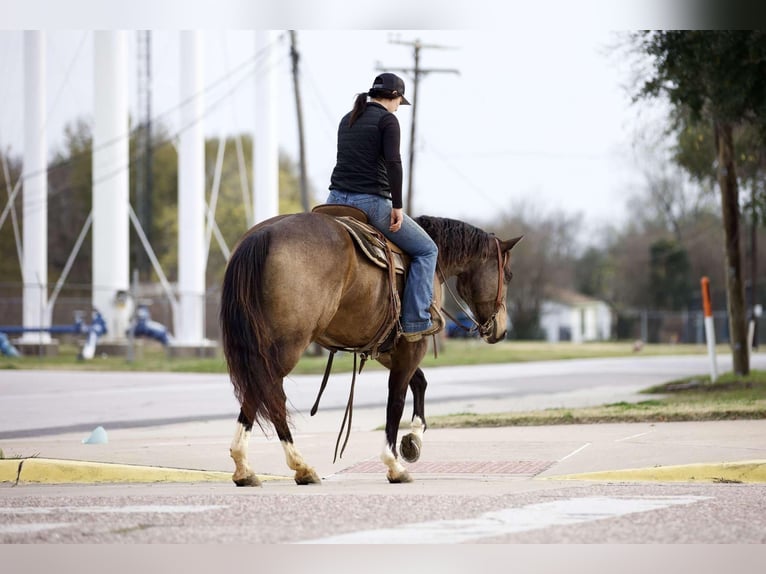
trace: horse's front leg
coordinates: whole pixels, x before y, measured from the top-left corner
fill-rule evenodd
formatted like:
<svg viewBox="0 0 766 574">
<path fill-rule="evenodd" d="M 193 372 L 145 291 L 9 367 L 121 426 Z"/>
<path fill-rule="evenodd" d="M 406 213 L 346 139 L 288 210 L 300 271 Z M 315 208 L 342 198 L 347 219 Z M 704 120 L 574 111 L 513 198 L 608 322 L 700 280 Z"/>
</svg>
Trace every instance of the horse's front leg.
<svg viewBox="0 0 766 574">
<path fill-rule="evenodd" d="M 423 434 L 427 427 L 424 411 L 424 399 L 427 382 L 421 369 L 417 368 L 409 383 L 413 398 L 413 414 L 410 428 L 410 432 L 402 437 L 400 445 L 400 450 L 403 458 L 408 462 L 415 462 L 419 459 L 422 448 L 422 440 Z"/>
<path fill-rule="evenodd" d="M 404 408 L 408 383 L 411 373 L 402 373 L 392 369 L 389 378 L 389 387 L 385 428 L 386 440 L 381 457 L 382 462 L 388 467 L 387 478 L 390 483 L 405 483 L 413 481 L 411 476 L 398 459 L 396 443 L 399 428 Z"/>
<path fill-rule="evenodd" d="M 230 449 L 230 454 L 235 464 L 235 471 L 232 478 L 234 482 L 237 486 L 260 486 L 261 484 L 257 476 L 248 465 L 247 458 L 247 453 L 249 441 L 251 435 L 253 422 L 248 419 L 241 410 L 238 418 L 235 432 Z"/>
</svg>

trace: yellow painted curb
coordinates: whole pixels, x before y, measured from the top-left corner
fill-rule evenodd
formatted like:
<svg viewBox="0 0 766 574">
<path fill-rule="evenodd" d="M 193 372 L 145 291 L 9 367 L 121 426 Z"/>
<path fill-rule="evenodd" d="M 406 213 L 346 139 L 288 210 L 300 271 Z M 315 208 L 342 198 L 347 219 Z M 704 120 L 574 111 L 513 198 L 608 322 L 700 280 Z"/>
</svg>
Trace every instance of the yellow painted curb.
<svg viewBox="0 0 766 574">
<path fill-rule="evenodd" d="M 0 483 L 11 482 L 16 482 L 20 461 L 19 459 L 2 459 L 0 462 Z"/>
<path fill-rule="evenodd" d="M 732 462 L 715 464 L 695 464 L 634 469 L 595 472 L 545 477 L 550 480 L 585 480 L 608 481 L 644 481 L 667 482 L 726 482 L 749 483 L 766 483 L 766 460 L 755 460 L 751 461 Z"/>
<path fill-rule="evenodd" d="M 37 458 L 28 458 L 14 461 L 0 461 L 13 463 L 14 467 L 0 465 L 0 477 L 3 482 L 13 482 L 24 483 L 41 483 L 52 484 L 75 483 L 147 483 L 170 482 L 228 482 L 232 480 L 231 473 L 195 470 L 81 461 Z M 287 477 L 267 475 L 257 475 L 260 481 L 283 480 Z"/>
</svg>

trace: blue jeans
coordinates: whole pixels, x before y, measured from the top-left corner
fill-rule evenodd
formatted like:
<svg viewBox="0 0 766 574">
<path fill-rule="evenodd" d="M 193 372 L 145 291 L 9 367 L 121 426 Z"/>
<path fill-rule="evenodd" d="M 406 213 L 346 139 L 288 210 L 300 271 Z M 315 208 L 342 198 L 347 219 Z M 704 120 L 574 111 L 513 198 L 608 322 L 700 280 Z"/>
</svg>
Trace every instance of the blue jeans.
<svg viewBox="0 0 766 574">
<path fill-rule="evenodd" d="M 433 287 L 438 251 L 437 246 L 428 234 L 411 218 L 405 214 L 401 228 L 394 233 L 389 230 L 392 200 L 376 195 L 345 192 L 333 189 L 328 195 L 327 203 L 353 205 L 366 213 L 370 223 L 411 257 L 410 265 L 402 299 L 402 329 L 407 333 L 425 330 L 431 326 L 431 316 L 429 308 L 433 299 Z"/>
</svg>

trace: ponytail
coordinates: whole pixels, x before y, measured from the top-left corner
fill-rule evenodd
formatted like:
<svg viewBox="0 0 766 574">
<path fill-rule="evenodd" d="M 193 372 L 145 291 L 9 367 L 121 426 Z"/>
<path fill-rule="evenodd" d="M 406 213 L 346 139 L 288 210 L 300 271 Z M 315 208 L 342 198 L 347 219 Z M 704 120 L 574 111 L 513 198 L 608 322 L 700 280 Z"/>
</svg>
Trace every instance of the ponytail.
<svg viewBox="0 0 766 574">
<path fill-rule="evenodd" d="M 358 94 L 355 99 L 354 104 L 349 120 L 349 127 L 353 126 L 356 120 L 361 116 L 364 111 L 366 107 L 367 99 L 367 93 L 363 92 Z"/>
</svg>

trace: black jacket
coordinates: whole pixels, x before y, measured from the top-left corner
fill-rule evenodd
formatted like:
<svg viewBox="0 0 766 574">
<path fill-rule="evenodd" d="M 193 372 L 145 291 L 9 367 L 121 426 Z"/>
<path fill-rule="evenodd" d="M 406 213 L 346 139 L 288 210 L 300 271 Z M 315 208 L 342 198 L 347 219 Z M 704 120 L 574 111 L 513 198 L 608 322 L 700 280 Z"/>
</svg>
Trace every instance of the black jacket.
<svg viewBox="0 0 766 574">
<path fill-rule="evenodd" d="M 394 208 L 402 208 L 402 166 L 400 152 L 400 128 L 396 116 L 377 103 L 368 102 L 365 110 L 352 126 L 349 125 L 350 112 L 343 117 L 339 125 L 336 164 L 332 174 L 330 188 L 347 192 L 375 194 L 390 198 Z"/>
</svg>

